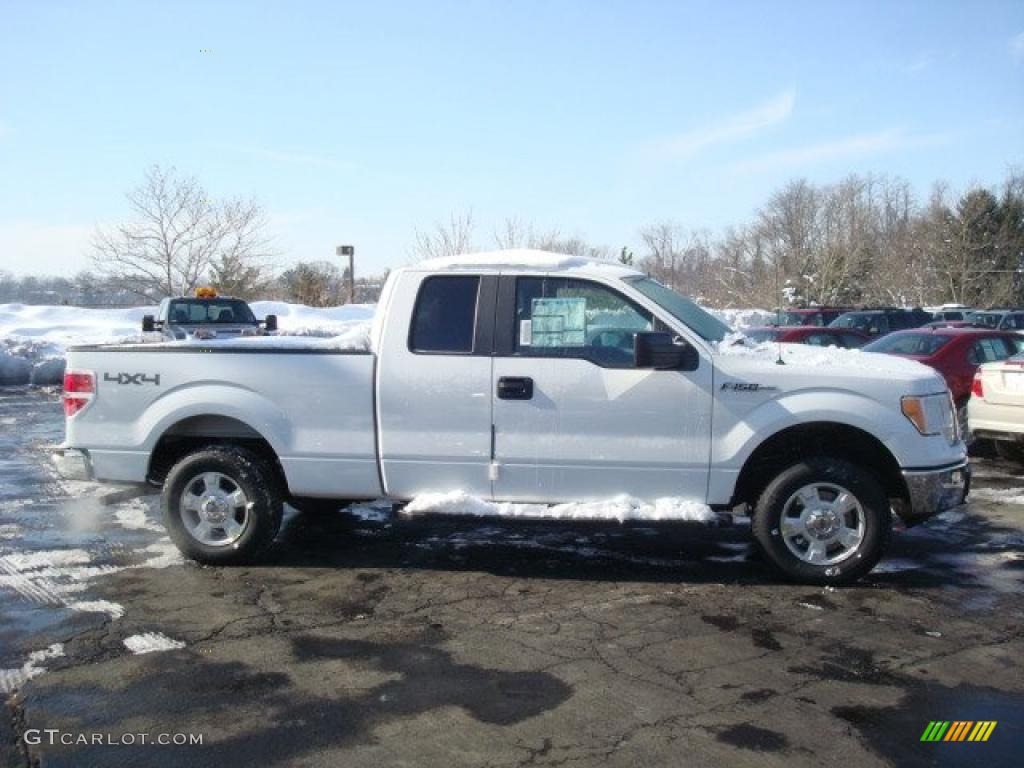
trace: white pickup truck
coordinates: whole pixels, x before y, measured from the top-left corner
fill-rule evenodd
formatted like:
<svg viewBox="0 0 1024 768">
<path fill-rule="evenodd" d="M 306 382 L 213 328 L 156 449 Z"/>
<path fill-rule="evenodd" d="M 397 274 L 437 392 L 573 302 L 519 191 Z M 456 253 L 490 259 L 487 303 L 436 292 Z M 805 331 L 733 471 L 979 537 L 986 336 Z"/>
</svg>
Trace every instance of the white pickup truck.
<svg viewBox="0 0 1024 768">
<path fill-rule="evenodd" d="M 770 560 L 795 579 L 822 584 L 848 583 L 869 571 L 881 557 L 890 534 L 893 510 L 909 524 L 964 502 L 970 474 L 949 392 L 937 372 L 913 362 L 867 353 L 768 344 L 755 347 L 692 302 L 630 267 L 533 251 L 513 251 L 433 261 L 395 270 L 383 290 L 367 349 L 338 349 L 330 343 L 269 337 L 234 341 L 76 347 L 69 351 L 65 385 L 66 439 L 54 458 L 65 476 L 161 484 L 164 522 L 181 552 L 201 562 L 226 564 L 251 560 L 268 547 L 279 530 L 285 500 L 301 509 L 318 501 L 390 498 L 400 503 L 424 494 L 458 490 L 481 499 L 545 504 L 606 499 L 617 495 L 705 504 L 714 511 L 750 510 L 756 540 Z"/>
</svg>

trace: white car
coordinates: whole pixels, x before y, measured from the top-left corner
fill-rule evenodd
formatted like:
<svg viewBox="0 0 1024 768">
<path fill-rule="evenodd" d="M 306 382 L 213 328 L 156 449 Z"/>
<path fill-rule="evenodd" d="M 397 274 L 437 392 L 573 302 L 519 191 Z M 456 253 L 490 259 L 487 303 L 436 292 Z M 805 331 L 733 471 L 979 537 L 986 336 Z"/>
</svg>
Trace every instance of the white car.
<svg viewBox="0 0 1024 768">
<path fill-rule="evenodd" d="M 340 349 L 329 340 L 297 341 L 277 337 L 72 348 L 65 382 L 66 442 L 56 456 L 61 469 L 103 480 L 162 484 L 165 524 L 180 550 L 199 561 L 226 564 L 256 558 L 277 535 L 284 500 L 298 506 L 386 496 L 400 503 L 427 494 L 459 493 L 497 502 L 530 503 L 598 502 L 622 495 L 655 502 L 661 520 L 694 503 L 709 512 L 752 508 L 754 534 L 771 561 L 795 579 L 828 584 L 852 581 L 871 569 L 886 548 L 893 509 L 909 524 L 964 502 L 970 472 L 948 388 L 932 368 L 891 356 L 793 345 L 754 345 L 690 301 L 631 267 L 540 252 L 512 251 L 425 262 L 393 271 L 383 290 L 367 349 Z"/>
<path fill-rule="evenodd" d="M 972 395 L 968 404 L 968 418 L 969 430 L 976 439 L 991 440 L 1001 457 L 1024 461 L 1024 355 L 1018 355 L 1003 361 L 986 364 L 977 369 L 972 386 Z"/>
</svg>

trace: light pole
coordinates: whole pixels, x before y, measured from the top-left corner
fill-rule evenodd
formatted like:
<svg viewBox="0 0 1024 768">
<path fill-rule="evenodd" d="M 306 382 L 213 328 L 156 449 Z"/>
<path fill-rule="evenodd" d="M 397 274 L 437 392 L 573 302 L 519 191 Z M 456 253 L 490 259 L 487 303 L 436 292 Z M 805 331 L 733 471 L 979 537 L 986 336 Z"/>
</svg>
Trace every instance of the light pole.
<svg viewBox="0 0 1024 768">
<path fill-rule="evenodd" d="M 355 288 L 354 265 L 354 246 L 350 245 L 342 245 L 336 247 L 336 255 L 343 257 L 347 256 L 349 260 L 349 303 L 355 303 Z"/>
</svg>

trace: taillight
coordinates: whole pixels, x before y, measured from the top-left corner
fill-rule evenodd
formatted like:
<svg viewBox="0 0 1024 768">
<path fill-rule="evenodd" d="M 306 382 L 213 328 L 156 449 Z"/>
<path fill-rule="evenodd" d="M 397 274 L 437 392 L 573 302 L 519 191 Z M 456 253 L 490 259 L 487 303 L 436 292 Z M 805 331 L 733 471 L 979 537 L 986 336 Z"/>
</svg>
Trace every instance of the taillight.
<svg viewBox="0 0 1024 768">
<path fill-rule="evenodd" d="M 971 392 L 973 397 L 984 398 L 984 391 L 981 372 L 980 370 L 975 373 L 972 383 Z"/>
<path fill-rule="evenodd" d="M 95 373 L 87 371 L 66 371 L 64 375 L 64 390 L 62 398 L 65 416 L 69 418 L 83 409 L 95 397 Z"/>
</svg>

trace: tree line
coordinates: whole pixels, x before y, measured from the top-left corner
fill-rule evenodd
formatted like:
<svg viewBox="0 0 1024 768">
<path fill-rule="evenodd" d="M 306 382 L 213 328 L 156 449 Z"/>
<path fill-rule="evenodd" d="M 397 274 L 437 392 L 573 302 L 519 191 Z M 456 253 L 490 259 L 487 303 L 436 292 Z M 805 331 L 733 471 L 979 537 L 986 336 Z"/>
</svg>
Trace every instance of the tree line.
<svg viewBox="0 0 1024 768">
<path fill-rule="evenodd" d="M 680 292 L 713 307 L 797 305 L 922 305 L 955 302 L 976 306 L 1024 305 L 1024 173 L 1012 171 L 995 187 L 975 185 L 958 195 L 939 182 L 920 200 L 906 180 L 886 176 L 852 175 L 835 184 L 816 185 L 798 178 L 777 191 L 745 222 L 714 234 L 705 229 L 690 229 L 671 219 L 640 228 L 636 255 L 628 246 L 600 245 L 510 217 L 482 239 L 470 210 L 415 233 L 408 257 L 422 259 L 496 248 L 532 248 L 632 264 Z M 256 200 L 237 198 L 212 201 L 197 180 L 155 165 L 146 172 L 143 183 L 126 195 L 132 215 L 127 223 L 98 229 L 91 245 L 92 268 L 72 278 L 13 277 L 0 270 L 0 302 L 65 303 L 88 305 L 154 303 L 164 296 L 190 294 L 198 285 L 211 284 L 224 293 L 247 299 L 282 299 L 315 306 L 338 305 L 347 300 L 347 271 L 329 261 L 301 261 L 282 271 L 275 268 L 276 250 L 268 233 L 268 215 Z M 356 302 L 375 302 L 385 275 L 356 279 Z"/>
</svg>

